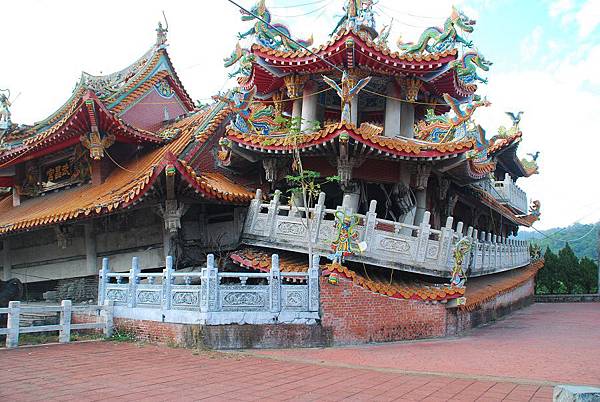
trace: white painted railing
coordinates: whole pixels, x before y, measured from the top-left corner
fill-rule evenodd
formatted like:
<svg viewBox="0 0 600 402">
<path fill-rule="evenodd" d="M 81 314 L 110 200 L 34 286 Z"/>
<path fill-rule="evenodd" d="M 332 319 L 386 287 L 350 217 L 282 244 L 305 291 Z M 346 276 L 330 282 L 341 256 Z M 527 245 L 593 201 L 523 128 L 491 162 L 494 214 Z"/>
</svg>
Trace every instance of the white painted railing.
<svg viewBox="0 0 600 402">
<path fill-rule="evenodd" d="M 236 272 L 218 272 L 214 262 L 214 255 L 208 254 L 207 265 L 198 272 L 174 272 L 172 256 L 166 258 L 166 267 L 162 273 L 140 273 L 137 256 L 133 258 L 131 270 L 127 273 L 110 272 L 108 258 L 104 258 L 99 280 L 99 305 L 110 299 L 115 305 L 115 317 L 121 317 L 187 323 L 219 324 L 246 323 L 285 322 L 314 320 L 318 318 L 319 305 L 318 270 L 319 262 L 317 256 L 308 272 L 281 273 L 279 266 L 279 257 L 273 254 L 271 268 L 268 273 Z M 292 278 L 301 280 L 288 284 L 285 278 Z"/>
<path fill-rule="evenodd" d="M 6 335 L 6 348 L 14 348 L 18 347 L 19 341 L 19 335 L 23 333 L 33 333 L 55 331 L 59 331 L 59 336 L 58 338 L 60 343 L 69 343 L 72 330 L 102 329 L 106 337 L 112 336 L 113 326 L 113 303 L 108 301 L 102 305 L 96 306 L 72 306 L 71 300 L 63 300 L 60 306 L 21 306 L 20 301 L 10 301 L 8 308 L 0 308 L 0 314 L 7 314 L 7 328 L 0 328 L 0 335 Z M 20 327 L 20 315 L 24 313 L 43 313 L 45 312 L 60 312 L 60 323 L 55 325 L 30 326 Z M 90 311 L 100 311 L 101 322 L 71 324 L 71 318 L 72 313 L 92 312 Z"/>
<path fill-rule="evenodd" d="M 522 214 L 526 214 L 528 209 L 527 196 L 524 190 L 523 190 L 513 181 L 509 175 L 506 175 L 503 181 L 492 181 L 486 180 L 481 182 L 479 185 L 501 203 L 506 204 L 510 206 Z"/>
<path fill-rule="evenodd" d="M 359 223 L 354 227 L 358 234 L 358 242 L 364 241 L 368 244 L 365 252 L 348 256 L 346 260 L 368 263 L 373 265 L 443 277 L 450 277 L 453 265 L 453 246 L 465 235 L 473 239 L 473 263 L 469 258 L 465 259 L 466 268 L 470 268 L 471 277 L 520 267 L 529 264 L 528 242 L 509 240 L 477 231 L 470 227 L 465 230 L 461 221 L 454 226 L 453 217 L 448 218 L 444 227 L 439 230 L 430 228 L 430 212 L 425 212 L 422 222 L 418 225 L 411 225 L 377 218 L 376 209 L 377 203 L 373 200 L 366 215 L 355 214 Z M 311 237 L 315 253 L 326 255 L 331 253 L 331 244 L 337 234 L 335 213 L 343 207 L 334 210 L 324 208 L 325 194 L 321 193 L 317 203 L 313 208 L 297 208 L 281 205 L 279 201 L 280 193 L 276 192 L 270 203 L 263 203 L 260 189 L 250 205 L 241 240 L 247 244 L 259 246 L 306 252 L 308 248 L 306 219 L 302 217 L 308 212 L 310 217 Z"/>
</svg>

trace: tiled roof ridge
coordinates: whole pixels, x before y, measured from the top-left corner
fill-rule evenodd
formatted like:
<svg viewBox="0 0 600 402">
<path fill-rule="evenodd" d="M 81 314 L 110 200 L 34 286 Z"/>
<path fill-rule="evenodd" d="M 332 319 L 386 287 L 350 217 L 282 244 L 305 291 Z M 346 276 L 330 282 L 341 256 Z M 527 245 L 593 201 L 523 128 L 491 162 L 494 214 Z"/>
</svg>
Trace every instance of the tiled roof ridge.
<svg viewBox="0 0 600 402">
<path fill-rule="evenodd" d="M 305 50 L 285 51 L 276 50 L 259 44 L 253 44 L 250 50 L 260 52 L 274 57 L 294 59 L 305 57 L 315 57 L 312 53 L 319 53 L 324 51 L 333 46 L 338 42 L 342 45 L 344 39 L 351 37 L 367 47 L 393 59 L 412 62 L 413 61 L 436 61 L 442 58 L 450 56 L 456 56 L 458 53 L 457 49 L 446 50 L 440 53 L 436 53 L 421 55 L 403 54 L 397 51 L 392 52 L 387 48 L 376 43 L 368 37 L 361 35 L 353 29 L 347 28 L 339 32 L 326 42 L 317 47 L 311 48 L 311 53 Z"/>
</svg>

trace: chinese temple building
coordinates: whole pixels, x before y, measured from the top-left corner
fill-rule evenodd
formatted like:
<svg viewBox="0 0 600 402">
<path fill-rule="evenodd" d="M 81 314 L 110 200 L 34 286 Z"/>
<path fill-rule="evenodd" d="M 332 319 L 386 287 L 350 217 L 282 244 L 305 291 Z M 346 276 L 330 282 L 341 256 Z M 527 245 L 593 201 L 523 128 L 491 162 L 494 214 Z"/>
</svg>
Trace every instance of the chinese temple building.
<svg viewBox="0 0 600 402">
<path fill-rule="evenodd" d="M 475 22 L 454 8 L 442 27 L 427 28 L 416 43 L 390 43 L 390 26 L 377 27 L 371 0 L 345 1 L 344 13 L 325 43 L 315 47 L 311 40 L 297 40 L 287 27 L 273 21 L 264 0 L 260 0 L 251 10 L 242 10 L 242 20 L 251 29 L 240 34 L 242 41 L 224 61 L 239 86 L 215 97 L 211 105 L 196 107 L 179 80 L 166 49 L 166 30 L 159 26 L 156 44 L 130 67 L 104 77 L 83 74 L 70 99 L 55 114 L 32 126 L 4 125 L 0 158 L 0 181 L 13 192 L 0 201 L 0 233 L 2 237 L 4 277 L 79 291 L 76 281 L 97 281 L 101 257 L 109 257 L 112 272 L 103 267 L 98 288 L 100 301 L 113 300 L 125 325 L 142 332 L 135 319 L 207 326 L 202 343 L 222 346 L 223 330 L 246 346 L 283 345 L 239 329 L 240 324 L 269 325 L 273 338 L 312 339 L 303 345 L 410 339 L 454 334 L 532 301 L 534 275 L 544 262 L 531 258 L 528 243 L 513 239 L 521 226 L 531 226 L 540 216 L 540 202 L 529 203 L 517 181 L 538 173 L 537 154 L 528 160 L 516 156 L 522 135 L 519 125 L 521 114 L 509 113 L 512 125 L 491 136 L 473 118 L 478 108 L 492 106 L 478 91 L 491 64 L 464 35 L 474 30 Z M 184 337 L 185 327 L 168 326 L 170 337 Z M 164 272 L 161 285 L 155 284 L 153 273 Z M 206 255 L 218 252 L 217 261 Z"/>
</svg>

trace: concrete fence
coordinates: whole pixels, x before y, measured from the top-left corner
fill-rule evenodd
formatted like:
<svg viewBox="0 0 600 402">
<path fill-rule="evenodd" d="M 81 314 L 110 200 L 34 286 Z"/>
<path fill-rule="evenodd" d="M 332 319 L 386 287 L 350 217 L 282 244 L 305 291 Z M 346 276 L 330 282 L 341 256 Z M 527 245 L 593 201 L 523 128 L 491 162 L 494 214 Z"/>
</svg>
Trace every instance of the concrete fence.
<svg viewBox="0 0 600 402">
<path fill-rule="evenodd" d="M 266 323 L 314 323 L 318 318 L 319 305 L 318 256 L 315 257 L 308 272 L 281 273 L 279 265 L 279 257 L 275 253 L 272 257 L 271 268 L 268 273 L 236 272 L 219 272 L 214 262 L 214 255 L 210 254 L 207 259 L 207 265 L 198 272 L 178 272 L 173 269 L 173 259 L 169 256 L 166 260 L 166 266 L 162 273 L 141 273 L 137 258 L 133 257 L 131 271 L 124 273 L 110 272 L 108 258 L 103 259 L 102 269 L 99 274 L 99 305 L 109 300 L 115 303 L 114 317 L 165 322 L 215 325 L 241 323 L 261 324 Z"/>
<path fill-rule="evenodd" d="M 112 336 L 113 330 L 113 303 L 107 300 L 103 305 L 95 306 L 72 306 L 71 300 L 63 300 L 60 306 L 21 306 L 20 301 L 9 301 L 9 308 L 0 308 L 0 314 L 7 314 L 7 328 L 0 328 L 0 335 L 6 335 L 6 348 L 16 348 L 19 343 L 19 335 L 23 333 L 34 333 L 54 331 L 58 331 L 59 335 L 58 339 L 60 343 L 69 343 L 72 330 L 102 329 L 106 337 Z M 55 325 L 30 326 L 24 327 L 20 326 L 20 317 L 22 313 L 44 313 L 46 312 L 60 312 L 60 323 Z M 100 311 L 101 322 L 72 324 L 70 316 L 74 313 L 90 312 L 91 310 Z"/>
</svg>

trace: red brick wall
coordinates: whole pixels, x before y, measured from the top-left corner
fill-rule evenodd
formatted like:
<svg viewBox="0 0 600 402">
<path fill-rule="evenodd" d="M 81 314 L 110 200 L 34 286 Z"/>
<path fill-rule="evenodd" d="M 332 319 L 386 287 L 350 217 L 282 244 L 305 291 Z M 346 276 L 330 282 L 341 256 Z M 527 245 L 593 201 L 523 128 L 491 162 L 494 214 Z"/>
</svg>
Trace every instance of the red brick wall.
<svg viewBox="0 0 600 402">
<path fill-rule="evenodd" d="M 180 324 L 167 323 L 141 320 L 133 320 L 121 318 L 114 318 L 114 327 L 115 331 L 121 331 L 127 333 L 134 334 L 136 339 L 140 341 L 163 344 L 172 343 L 178 345 L 183 344 L 183 336 L 182 332 L 184 325 Z"/>
<path fill-rule="evenodd" d="M 322 318 L 321 322 L 324 328 L 332 331 L 334 343 L 357 343 L 402 340 L 423 338 L 440 337 L 445 335 L 446 325 L 446 307 L 441 304 L 429 304 L 422 302 L 392 298 L 377 294 L 355 285 L 349 280 L 342 277 L 337 285 L 328 284 L 326 278 L 321 278 L 321 306 Z"/>
</svg>

